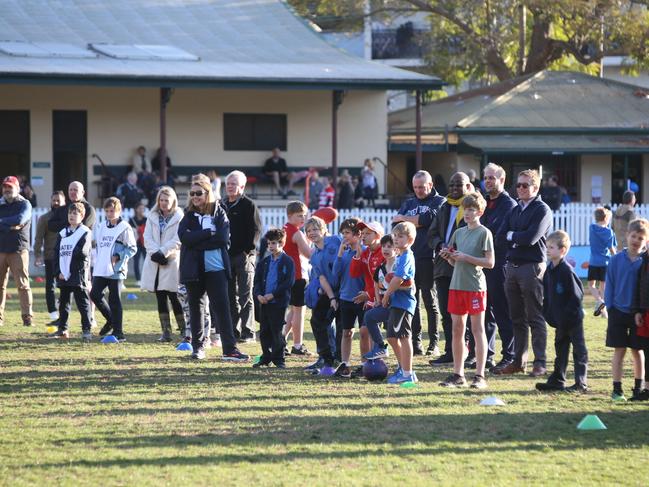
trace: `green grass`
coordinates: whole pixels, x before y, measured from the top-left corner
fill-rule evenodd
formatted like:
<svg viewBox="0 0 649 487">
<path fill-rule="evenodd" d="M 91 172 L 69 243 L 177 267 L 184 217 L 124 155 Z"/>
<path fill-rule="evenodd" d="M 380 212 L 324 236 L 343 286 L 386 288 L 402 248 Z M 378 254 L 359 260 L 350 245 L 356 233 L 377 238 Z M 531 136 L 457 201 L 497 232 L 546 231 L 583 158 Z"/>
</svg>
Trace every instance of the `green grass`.
<svg viewBox="0 0 649 487">
<path fill-rule="evenodd" d="M 301 370 L 308 359 L 288 358 L 288 370 L 254 370 L 248 365 L 221 364 L 218 350 L 208 350 L 208 360 L 195 364 L 172 346 L 154 343 L 159 331 L 154 297 L 141 292 L 137 301 L 125 301 L 125 329 L 129 342 L 120 345 L 84 344 L 79 339 L 80 327 L 77 315 L 72 322 L 73 339 L 63 344 L 46 339 L 43 288 L 34 288 L 37 327 L 28 330 L 19 325 L 18 299 L 12 288 L 5 327 L 0 328 L 0 485 L 227 485 L 235 482 L 247 485 L 374 485 L 385 484 L 428 485 L 505 485 L 512 482 L 540 485 L 588 485 L 597 484 L 646 485 L 646 467 L 649 456 L 649 404 L 641 403 L 618 404 L 610 402 L 610 351 L 604 348 L 605 320 L 588 317 L 586 323 L 592 393 L 581 396 L 562 394 L 542 395 L 534 391 L 534 379 L 522 376 L 489 379 L 487 392 L 446 390 L 436 385 L 450 369 L 432 370 L 421 357 L 415 365 L 421 384 L 412 390 L 361 381 L 337 381 L 305 376 Z M 575 426 L 585 414 L 597 414 L 609 428 L 605 431 L 579 432 Z M 506 407 L 479 407 L 480 399 L 493 394 L 506 401 Z M 625 386 L 628 395 L 633 384 L 628 363 Z M 257 355 L 258 345 L 246 345 L 242 350 Z M 553 332 L 549 330 L 549 358 L 553 358 L 552 344 Z M 308 348 L 316 348 L 309 333 Z"/>
</svg>

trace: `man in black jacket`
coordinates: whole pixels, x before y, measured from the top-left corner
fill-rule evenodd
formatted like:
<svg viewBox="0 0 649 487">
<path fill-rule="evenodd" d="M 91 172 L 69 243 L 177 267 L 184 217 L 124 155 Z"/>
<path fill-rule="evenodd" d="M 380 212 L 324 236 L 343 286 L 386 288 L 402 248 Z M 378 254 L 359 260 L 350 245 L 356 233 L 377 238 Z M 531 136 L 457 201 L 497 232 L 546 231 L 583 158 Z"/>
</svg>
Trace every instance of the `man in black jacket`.
<svg viewBox="0 0 649 487">
<path fill-rule="evenodd" d="M 255 341 L 254 324 L 253 286 L 255 270 L 255 253 L 261 230 L 261 221 L 258 209 L 253 201 L 244 194 L 247 178 L 243 172 L 235 170 L 226 176 L 226 190 L 227 198 L 222 200 L 221 204 L 226 212 L 230 223 L 230 245 L 229 252 L 231 263 L 232 276 L 229 283 L 230 307 L 234 333 L 241 342 Z"/>
<path fill-rule="evenodd" d="M 95 210 L 84 198 L 85 192 L 83 184 L 78 181 L 74 181 L 69 184 L 68 191 L 68 204 L 60 207 L 53 211 L 52 216 L 48 222 L 48 229 L 53 232 L 59 232 L 68 226 L 68 211 L 72 203 L 82 203 L 85 208 L 85 215 L 82 223 L 92 231 L 93 231 L 96 221 L 96 214 Z"/>
<path fill-rule="evenodd" d="M 431 365 L 441 365 L 452 364 L 453 360 L 452 347 L 452 322 L 448 307 L 448 298 L 450 283 L 454 268 L 444 259 L 440 255 L 440 250 L 447 245 L 452 235 L 457 228 L 467 225 L 460 213 L 462 201 L 467 194 L 473 190 L 468 175 L 462 172 L 458 172 L 452 175 L 448 185 L 449 193 L 445 202 L 441 205 L 430 226 L 428 233 L 428 243 L 434 254 L 433 272 L 445 338 L 445 353 L 437 359 L 430 361 Z"/>
<path fill-rule="evenodd" d="M 543 277 L 546 266 L 546 236 L 552 224 L 552 212 L 538 194 L 540 186 L 540 178 L 537 170 L 526 170 L 519 173 L 516 187 L 519 200 L 518 205 L 512 209 L 500 228 L 496 237 L 496 245 L 507 245 L 507 257 L 505 289 L 514 330 L 514 344 L 515 352 L 514 361 L 505 367 L 494 371 L 494 373 L 504 375 L 525 372 L 527 363 L 529 330 L 531 330 L 533 351 L 535 358 L 531 376 L 538 377 L 546 374 L 546 353 L 547 331 L 545 320 L 543 316 Z"/>
</svg>

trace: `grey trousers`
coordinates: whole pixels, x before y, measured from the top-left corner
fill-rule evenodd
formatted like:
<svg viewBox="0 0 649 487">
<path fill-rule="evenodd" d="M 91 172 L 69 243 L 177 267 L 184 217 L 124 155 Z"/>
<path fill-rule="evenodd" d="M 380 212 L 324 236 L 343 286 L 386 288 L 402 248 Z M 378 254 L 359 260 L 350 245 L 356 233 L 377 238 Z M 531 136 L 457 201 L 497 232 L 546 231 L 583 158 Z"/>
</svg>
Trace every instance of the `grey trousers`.
<svg viewBox="0 0 649 487">
<path fill-rule="evenodd" d="M 514 364 L 525 367 L 527 365 L 529 333 L 531 329 L 532 347 L 534 354 L 534 365 L 546 367 L 546 353 L 547 329 L 545 320 L 543 316 L 543 277 L 546 267 L 546 263 L 530 263 L 518 265 L 507 263 L 505 270 L 505 291 L 509 305 L 509 309 L 514 331 Z"/>
<path fill-rule="evenodd" d="M 255 253 L 249 254 L 242 253 L 231 256 L 231 268 L 232 276 L 229 283 L 230 307 L 233 329 L 236 338 L 241 337 L 245 338 L 254 336 L 254 312 L 253 291 L 255 267 Z"/>
</svg>

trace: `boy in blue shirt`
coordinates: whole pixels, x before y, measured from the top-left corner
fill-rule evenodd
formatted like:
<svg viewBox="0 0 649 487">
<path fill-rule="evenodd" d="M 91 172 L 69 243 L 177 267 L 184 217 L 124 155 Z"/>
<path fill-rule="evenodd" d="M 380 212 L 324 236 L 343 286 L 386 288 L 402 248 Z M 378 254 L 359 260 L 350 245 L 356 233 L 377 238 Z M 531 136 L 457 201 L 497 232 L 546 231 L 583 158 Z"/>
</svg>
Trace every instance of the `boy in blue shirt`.
<svg viewBox="0 0 649 487">
<path fill-rule="evenodd" d="M 363 276 L 355 278 L 351 277 L 350 270 L 352 260 L 361 244 L 360 239 L 361 230 L 358 226 L 360 219 L 351 217 L 341 223 L 339 230 L 342 236 L 342 240 L 333 269 L 334 287 L 339 287 L 339 301 L 338 305 L 340 318 L 336 320 L 336 337 L 337 353 L 340 357 L 341 362 L 335 373 L 336 377 L 349 378 L 353 377 L 350 365 L 352 341 L 356 322 L 362 323 L 364 314 L 363 303 L 355 303 L 354 299 L 364 288 L 365 283 Z"/>
<path fill-rule="evenodd" d="M 305 304 L 312 309 L 311 320 L 311 325 L 317 347 L 318 359 L 312 364 L 306 367 L 305 371 L 317 374 L 322 367 L 333 367 L 334 363 L 335 345 L 335 332 L 331 333 L 333 320 L 338 306 L 336 295 L 336 290 L 332 284 L 335 280 L 333 276 L 333 269 L 342 240 L 338 235 L 328 236 L 326 224 L 321 218 L 313 216 L 306 221 L 304 227 L 308 240 L 312 242 L 314 247 L 310 260 L 311 268 L 309 282 L 305 291 Z"/>
<path fill-rule="evenodd" d="M 415 260 L 411 247 L 415 240 L 416 234 L 416 226 L 409 222 L 400 222 L 392 230 L 394 243 L 399 253 L 393 268 L 393 274 L 382 300 L 382 305 L 390 309 L 387 325 L 387 339 L 393 350 L 398 362 L 398 367 L 396 371 L 387 381 L 391 384 L 398 384 L 406 382 L 417 382 L 417 377 L 412 369 L 413 349 L 411 338 L 412 333 L 411 324 L 416 305 L 414 281 L 415 273 Z M 410 285 L 406 290 L 401 288 Z"/>
<path fill-rule="evenodd" d="M 605 307 L 604 300 L 605 283 L 607 267 L 611 256 L 615 254 L 617 243 L 615 235 L 609 225 L 611 215 L 610 211 L 602 207 L 598 207 L 594 212 L 595 223 L 591 224 L 589 230 L 590 254 L 588 272 L 587 278 L 590 292 L 596 301 L 595 306 L 594 316 L 608 317 Z"/>
<path fill-rule="evenodd" d="M 291 288 L 294 283 L 294 275 L 295 271 L 292 259 L 282 251 L 286 240 L 286 232 L 282 229 L 271 229 L 265 235 L 270 255 L 264 258 L 256 270 L 254 281 L 254 294 L 260 305 L 260 341 L 262 349 L 262 354 L 260 360 L 253 364 L 254 368 L 270 365 L 271 361 L 277 368 L 286 369 L 284 354 L 285 343 L 282 332 L 285 321 L 286 312 L 289 302 Z"/>
<path fill-rule="evenodd" d="M 613 391 L 611 396 L 614 401 L 626 401 L 622 387 L 623 363 L 627 348 L 631 349 L 635 379 L 634 396 L 643 390 L 644 368 L 643 339 L 637 335 L 637 326 L 635 317 L 633 313 L 634 300 L 639 272 L 643 261 L 642 255 L 646 250 L 646 244 L 649 233 L 649 222 L 645 219 L 637 219 L 629 222 L 627 237 L 627 248 L 612 257 L 606 274 L 605 303 L 609 315 L 606 339 L 606 346 L 615 349 L 612 363 Z"/>
</svg>

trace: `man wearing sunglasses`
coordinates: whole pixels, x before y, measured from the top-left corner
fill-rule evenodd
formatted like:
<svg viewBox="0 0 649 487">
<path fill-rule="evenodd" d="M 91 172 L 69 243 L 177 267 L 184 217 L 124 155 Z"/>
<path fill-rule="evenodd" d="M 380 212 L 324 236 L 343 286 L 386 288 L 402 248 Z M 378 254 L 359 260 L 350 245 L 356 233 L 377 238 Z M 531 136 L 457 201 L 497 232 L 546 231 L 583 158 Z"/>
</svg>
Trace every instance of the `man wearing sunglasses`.
<svg viewBox="0 0 649 487">
<path fill-rule="evenodd" d="M 546 236 L 550 229 L 552 221 L 552 212 L 538 194 L 540 187 L 540 178 L 537 170 L 524 170 L 518 174 L 516 189 L 519 200 L 517 205 L 511 210 L 498 231 L 495 243 L 507 246 L 507 256 L 505 289 L 514 330 L 514 361 L 505 367 L 493 370 L 495 374 L 504 375 L 526 372 L 528 349 L 528 334 L 531 329 L 534 362 L 531 374 L 535 378 L 546 374 L 546 352 L 547 330 L 542 311 L 543 295 L 543 285 L 542 281 L 546 266 Z"/>
</svg>

